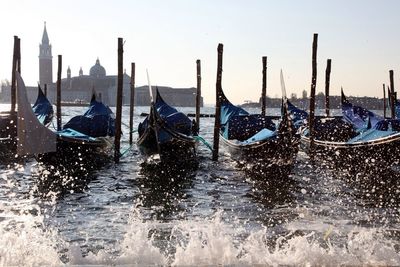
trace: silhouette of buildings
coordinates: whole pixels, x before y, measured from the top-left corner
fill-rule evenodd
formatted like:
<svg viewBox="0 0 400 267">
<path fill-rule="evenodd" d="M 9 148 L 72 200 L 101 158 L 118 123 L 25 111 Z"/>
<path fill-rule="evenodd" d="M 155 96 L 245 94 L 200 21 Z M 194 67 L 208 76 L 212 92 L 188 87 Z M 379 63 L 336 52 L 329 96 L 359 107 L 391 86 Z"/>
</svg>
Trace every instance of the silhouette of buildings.
<svg viewBox="0 0 400 267">
<path fill-rule="evenodd" d="M 114 107 L 116 103 L 117 83 L 117 75 L 107 75 L 106 70 L 100 63 L 100 59 L 98 57 L 96 62 L 90 69 L 87 76 L 80 67 L 78 76 L 72 76 L 72 72 L 69 65 L 67 69 L 67 77 L 61 79 L 61 97 L 63 102 L 73 102 L 86 103 L 90 101 L 92 93 L 95 92 L 100 100 L 106 104 Z M 56 84 L 53 80 L 52 48 L 47 31 L 45 23 L 42 37 L 42 41 L 39 47 L 39 83 L 43 89 L 47 84 L 47 96 L 51 102 L 55 103 L 56 99 Z M 195 106 L 196 92 L 196 88 L 174 88 L 162 86 L 158 86 L 160 92 L 165 101 L 174 106 Z M 150 100 L 149 92 L 147 86 L 135 87 L 135 105 L 150 105 Z M 124 73 L 123 78 L 123 104 L 129 104 L 130 98 L 130 76 Z M 8 103 L 11 100 L 10 85 L 2 85 L 2 89 L 0 95 L 0 101 Z M 28 99 L 33 103 L 36 99 L 37 95 L 37 86 L 27 86 Z M 203 104 L 203 98 L 201 98 L 201 107 Z"/>
</svg>

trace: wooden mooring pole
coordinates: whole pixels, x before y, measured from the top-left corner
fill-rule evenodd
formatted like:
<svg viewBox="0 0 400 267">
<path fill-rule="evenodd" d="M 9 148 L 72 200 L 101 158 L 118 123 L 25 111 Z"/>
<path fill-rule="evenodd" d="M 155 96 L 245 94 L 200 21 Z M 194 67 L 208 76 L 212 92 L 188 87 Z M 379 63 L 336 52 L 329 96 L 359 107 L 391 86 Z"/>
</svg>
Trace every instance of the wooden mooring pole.
<svg viewBox="0 0 400 267">
<path fill-rule="evenodd" d="M 15 71 L 17 70 L 18 48 L 18 39 L 20 39 L 16 36 L 14 36 L 14 42 L 13 55 L 12 62 L 11 89 L 11 108 L 10 112 L 11 114 L 15 114 L 16 106 L 16 82 Z"/>
<path fill-rule="evenodd" d="M 217 161 L 218 160 L 219 146 L 220 124 L 221 103 L 222 85 L 222 71 L 223 49 L 223 44 L 219 43 L 217 50 L 218 52 L 217 71 L 216 92 L 216 97 L 215 118 L 214 132 L 213 147 L 213 155 L 212 159 L 213 161 Z"/>
<path fill-rule="evenodd" d="M 118 74 L 117 89 L 116 112 L 115 130 L 114 147 L 114 157 L 115 163 L 119 163 L 120 157 L 120 150 L 121 128 L 122 111 L 123 81 L 123 40 L 122 38 L 118 38 Z"/>
<path fill-rule="evenodd" d="M 389 105 L 388 107 L 391 111 L 391 103 L 392 99 L 391 98 L 390 88 L 387 84 L 386 89 L 387 87 L 387 93 L 388 105 Z"/>
<path fill-rule="evenodd" d="M 61 81 L 62 63 L 62 55 L 58 55 L 58 62 L 57 81 L 57 88 L 56 103 L 57 127 L 57 131 L 61 131 L 62 127 L 62 123 L 61 106 Z"/>
<path fill-rule="evenodd" d="M 329 97 L 330 93 L 329 91 L 330 87 L 330 82 L 331 64 L 331 59 L 327 59 L 327 64 L 325 76 L 325 100 L 326 116 L 329 117 L 330 115 L 330 101 Z"/>
<path fill-rule="evenodd" d="M 130 94 L 130 103 L 129 122 L 129 144 L 132 145 L 133 143 L 133 121 L 134 109 L 135 91 L 135 63 L 131 63 L 131 75 Z"/>
<path fill-rule="evenodd" d="M 262 84 L 261 105 L 261 115 L 264 116 L 266 115 L 266 95 L 267 77 L 267 58 L 268 57 L 264 56 L 262 58 Z"/>
<path fill-rule="evenodd" d="M 201 97 L 201 62 L 199 59 L 197 60 L 196 61 L 197 77 L 197 81 L 196 100 L 196 115 L 195 119 L 196 123 L 196 132 L 199 133 L 200 127 L 200 115 Z"/>
<path fill-rule="evenodd" d="M 21 40 L 18 36 L 17 45 L 17 70 L 21 76 L 22 73 L 21 72 Z"/>
<path fill-rule="evenodd" d="M 317 51 L 318 35 L 316 32 L 313 37 L 312 56 L 312 79 L 311 83 L 310 102 L 309 128 L 310 146 L 310 157 L 311 161 L 314 161 L 315 153 L 314 133 L 315 113 L 315 93 L 316 89 L 317 73 Z"/>
<path fill-rule="evenodd" d="M 389 71 L 390 81 L 390 95 L 391 113 L 391 118 L 394 119 L 395 117 L 395 97 L 394 90 L 395 92 L 394 85 L 394 75 L 393 70 L 391 70 Z"/>
<path fill-rule="evenodd" d="M 383 108 L 384 118 L 386 118 L 386 95 L 385 84 L 383 84 Z"/>
</svg>

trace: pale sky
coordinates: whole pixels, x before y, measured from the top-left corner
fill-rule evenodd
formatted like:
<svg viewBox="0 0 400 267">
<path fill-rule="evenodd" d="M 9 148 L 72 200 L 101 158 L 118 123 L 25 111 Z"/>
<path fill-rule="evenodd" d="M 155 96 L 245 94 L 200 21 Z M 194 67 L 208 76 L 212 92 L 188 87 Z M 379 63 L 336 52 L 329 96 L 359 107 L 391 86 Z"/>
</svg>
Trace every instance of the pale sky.
<svg viewBox="0 0 400 267">
<path fill-rule="evenodd" d="M 331 94 L 338 95 L 342 85 L 348 95 L 369 96 L 382 96 L 382 83 L 389 83 L 389 69 L 395 70 L 395 88 L 400 86 L 400 0 L 337 0 L 333 1 L 315 0 L 278 0 L 148 0 L 144 1 L 128 0 L 78 0 L 59 1 L 51 0 L 0 0 L 1 45 L 0 54 L 0 79 L 10 79 L 12 58 L 13 36 L 17 35 L 21 38 L 22 62 L 22 75 L 27 85 L 35 85 L 39 78 L 38 55 L 45 20 L 53 54 L 53 80 L 56 80 L 57 54 L 63 55 L 63 72 L 62 77 L 66 77 L 66 70 L 69 65 L 73 76 L 77 76 L 80 66 L 86 75 L 98 56 L 108 74 L 117 74 L 117 38 L 122 37 L 125 41 L 124 65 L 129 75 L 131 61 L 136 63 L 136 85 L 146 85 L 146 67 L 149 71 L 152 84 L 176 87 L 196 87 L 196 59 L 202 60 L 202 88 L 205 103 L 214 103 L 218 43 L 224 43 L 223 86 L 226 95 L 235 103 L 242 103 L 246 100 L 258 101 L 261 91 L 262 71 L 261 56 L 268 56 L 268 70 L 267 95 L 281 97 L 279 74 L 283 68 L 288 95 L 295 92 L 299 97 L 303 89 L 310 90 L 311 74 L 311 52 L 313 33 L 319 33 L 317 92 L 324 91 L 325 70 L 327 57 L 332 59 Z"/>
</svg>

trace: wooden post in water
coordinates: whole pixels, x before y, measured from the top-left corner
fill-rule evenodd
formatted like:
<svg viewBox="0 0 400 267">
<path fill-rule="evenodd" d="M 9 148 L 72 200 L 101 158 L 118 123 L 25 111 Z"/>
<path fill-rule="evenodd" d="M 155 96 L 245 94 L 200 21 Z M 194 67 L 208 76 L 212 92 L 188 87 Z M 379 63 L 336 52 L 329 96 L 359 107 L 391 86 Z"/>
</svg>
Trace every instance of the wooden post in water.
<svg viewBox="0 0 400 267">
<path fill-rule="evenodd" d="M 326 116 L 329 117 L 330 115 L 330 101 L 329 96 L 330 82 L 331 64 L 331 59 L 327 59 L 327 63 L 325 79 L 325 98 Z"/>
<path fill-rule="evenodd" d="M 115 146 L 114 157 L 115 163 L 119 163 L 120 155 L 120 150 L 121 128 L 122 111 L 123 81 L 123 40 L 122 38 L 118 38 L 118 72 L 117 89 L 116 112 L 115 131 L 114 148 Z"/>
<path fill-rule="evenodd" d="M 57 124 L 57 131 L 61 131 L 62 127 L 61 108 L 61 81 L 62 63 L 62 55 L 58 55 L 58 62 L 57 81 L 57 86 L 56 105 Z"/>
<path fill-rule="evenodd" d="M 392 99 L 391 98 L 390 88 L 387 84 L 386 89 L 387 87 L 387 92 L 388 106 L 389 104 L 388 108 L 391 109 L 391 103 Z"/>
<path fill-rule="evenodd" d="M 130 94 L 130 99 L 129 126 L 129 144 L 132 145 L 133 143 L 133 124 L 134 106 L 135 88 L 135 63 L 131 63 L 131 75 Z"/>
<path fill-rule="evenodd" d="M 383 108 L 384 118 L 386 118 L 386 94 L 385 85 L 383 82 Z"/>
<path fill-rule="evenodd" d="M 11 89 L 11 108 L 10 112 L 11 114 L 15 114 L 16 104 L 16 82 L 15 71 L 17 70 L 18 46 L 18 37 L 16 36 L 14 36 L 14 42 L 13 57 L 12 62 Z"/>
<path fill-rule="evenodd" d="M 47 98 L 47 83 L 45 83 L 44 86 L 44 94 Z"/>
<path fill-rule="evenodd" d="M 20 75 L 21 73 L 21 39 L 19 38 L 17 38 L 17 71 L 18 71 Z"/>
<path fill-rule="evenodd" d="M 389 71 L 390 79 L 390 96 L 391 102 L 390 100 L 391 108 L 391 118 L 394 119 L 395 117 L 395 102 L 394 85 L 393 70 L 391 70 Z"/>
<path fill-rule="evenodd" d="M 196 100 L 196 119 L 195 117 L 196 123 L 196 130 L 197 134 L 199 133 L 200 125 L 200 115 L 201 97 L 201 62 L 199 59 L 196 61 L 197 77 L 197 81 Z"/>
<path fill-rule="evenodd" d="M 213 153 L 212 160 L 217 162 L 218 158 L 219 146 L 220 124 L 221 103 L 222 85 L 222 71 L 223 49 L 223 44 L 219 43 L 217 50 L 218 52 L 217 71 L 216 92 L 216 97 L 215 118 L 214 132 L 213 147 Z"/>
<path fill-rule="evenodd" d="M 315 110 L 315 93 L 316 89 L 317 71 L 317 52 L 318 34 L 314 33 L 313 39 L 312 54 L 312 79 L 311 83 L 310 102 L 309 128 L 310 146 L 310 155 L 311 161 L 313 161 L 315 156 L 314 130 Z"/>
<path fill-rule="evenodd" d="M 262 85 L 261 106 L 261 112 L 262 116 L 265 116 L 266 114 L 266 92 L 267 74 L 267 58 L 268 57 L 264 56 L 262 58 L 262 79 Z"/>
</svg>

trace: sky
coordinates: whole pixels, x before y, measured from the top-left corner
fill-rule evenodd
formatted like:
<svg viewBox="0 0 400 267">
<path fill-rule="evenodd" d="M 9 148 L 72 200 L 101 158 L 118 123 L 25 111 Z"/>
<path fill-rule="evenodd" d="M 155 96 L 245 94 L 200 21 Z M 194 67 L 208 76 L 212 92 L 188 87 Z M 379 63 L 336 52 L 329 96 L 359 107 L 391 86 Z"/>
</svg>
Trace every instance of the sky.
<svg viewBox="0 0 400 267">
<path fill-rule="evenodd" d="M 200 58 L 202 67 L 202 93 L 205 103 L 215 104 L 215 91 L 218 43 L 224 44 L 222 85 L 225 93 L 232 102 L 238 104 L 248 101 L 259 101 L 262 85 L 262 56 L 268 56 L 267 85 L 267 96 L 281 97 L 279 72 L 283 70 L 287 93 L 301 95 L 303 90 L 310 91 L 311 77 L 311 56 L 313 33 L 319 33 L 317 92 L 324 92 L 326 60 L 332 58 L 331 95 L 339 95 L 341 86 L 348 95 L 382 97 L 382 83 L 389 84 L 389 70 L 394 69 L 395 88 L 400 86 L 400 15 L 400 1 L 394 0 L 297 0 L 148 0 L 144 1 L 134 0 L 71 0 L 65 1 L 43 0 L 0 0 L 0 44 L 0 79 L 10 79 L 12 58 L 13 36 L 17 35 L 21 40 L 22 75 L 27 85 L 36 85 L 39 78 L 38 54 L 45 20 L 53 54 L 53 81 L 56 81 L 57 55 L 63 55 L 62 77 L 66 77 L 66 71 L 69 65 L 73 76 L 77 76 L 80 66 L 87 75 L 98 57 L 109 75 L 117 75 L 117 37 L 124 38 L 124 67 L 129 75 L 131 62 L 136 63 L 136 86 L 147 84 L 146 69 L 148 69 L 153 85 L 177 87 L 196 87 L 196 60 Z"/>
</svg>

